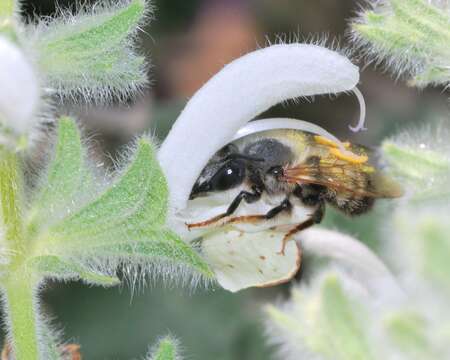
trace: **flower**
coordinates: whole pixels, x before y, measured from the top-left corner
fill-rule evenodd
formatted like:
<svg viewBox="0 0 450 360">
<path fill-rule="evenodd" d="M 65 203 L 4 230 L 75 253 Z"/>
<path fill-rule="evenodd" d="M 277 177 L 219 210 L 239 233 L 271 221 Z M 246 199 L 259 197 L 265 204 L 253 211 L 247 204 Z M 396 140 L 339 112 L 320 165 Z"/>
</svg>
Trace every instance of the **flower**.
<svg viewBox="0 0 450 360">
<path fill-rule="evenodd" d="M 169 225 L 181 236 L 188 240 L 202 235 L 202 252 L 214 270 L 218 281 L 224 288 L 234 291 L 251 286 L 268 286 L 289 280 L 297 271 L 300 265 L 301 251 L 295 242 L 288 243 L 284 256 L 278 253 L 283 235 L 271 230 L 253 233 L 243 233 L 230 227 L 211 233 L 190 233 L 186 226 L 186 216 L 192 209 L 188 200 L 193 186 L 203 168 L 216 151 L 231 141 L 239 129 L 259 114 L 277 103 L 295 98 L 324 94 L 334 94 L 354 90 L 359 80 L 359 69 L 344 56 L 336 52 L 317 45 L 293 43 L 275 45 L 249 53 L 226 66 L 210 80 L 194 95 L 180 115 L 159 150 L 158 158 L 167 179 L 170 191 L 170 208 Z M 363 117 L 354 129 L 359 130 L 363 128 Z M 364 117 L 364 107 L 361 101 L 361 116 Z M 360 101 L 360 93 L 355 89 Z"/>
<path fill-rule="evenodd" d="M 170 204 L 175 212 L 185 208 L 191 190 L 201 170 L 216 151 L 230 141 L 239 128 L 259 114 L 276 104 L 290 99 L 323 94 L 332 94 L 352 90 L 359 82 L 359 69 L 344 56 L 321 46 L 295 43 L 275 45 L 249 53 L 227 65 L 204 85 L 191 99 L 176 121 L 159 152 L 159 159 L 167 178 L 171 192 Z M 180 172 L 180 164 L 189 165 Z"/>
<path fill-rule="evenodd" d="M 25 57 L 22 51 L 14 44 L 1 35 L 0 38 L 0 124 L 5 128 L 4 131 L 13 132 L 15 136 L 25 134 L 30 130 L 33 125 L 33 116 L 38 105 L 39 97 L 39 88 L 37 78 L 32 67 Z M 5 134 L 1 134 L 1 142 Z"/>
</svg>

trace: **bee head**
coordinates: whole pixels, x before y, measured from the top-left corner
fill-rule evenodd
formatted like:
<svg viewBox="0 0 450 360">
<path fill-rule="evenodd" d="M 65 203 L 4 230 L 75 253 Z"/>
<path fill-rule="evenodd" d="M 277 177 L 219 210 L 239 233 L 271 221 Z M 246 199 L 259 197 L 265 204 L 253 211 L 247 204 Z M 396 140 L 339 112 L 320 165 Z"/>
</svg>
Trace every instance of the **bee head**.
<svg viewBox="0 0 450 360">
<path fill-rule="evenodd" d="M 261 188 L 265 188 L 269 191 L 280 187 L 280 178 L 282 175 L 282 165 L 288 163 L 293 157 L 292 151 L 285 145 L 273 138 L 249 137 L 245 142 L 236 144 L 230 143 L 218 151 L 208 163 L 201 173 L 194 186 L 190 195 L 191 200 L 197 197 L 206 196 L 209 192 L 225 191 L 238 187 L 248 179 L 252 185 L 256 185 Z"/>
<path fill-rule="evenodd" d="M 243 183 L 247 174 L 247 164 L 250 159 L 238 153 L 238 148 L 233 144 L 229 144 L 218 151 L 205 167 L 201 173 L 195 184 L 190 195 L 191 200 L 197 197 L 208 195 L 207 193 L 215 191 L 225 191 L 237 187 Z"/>
</svg>

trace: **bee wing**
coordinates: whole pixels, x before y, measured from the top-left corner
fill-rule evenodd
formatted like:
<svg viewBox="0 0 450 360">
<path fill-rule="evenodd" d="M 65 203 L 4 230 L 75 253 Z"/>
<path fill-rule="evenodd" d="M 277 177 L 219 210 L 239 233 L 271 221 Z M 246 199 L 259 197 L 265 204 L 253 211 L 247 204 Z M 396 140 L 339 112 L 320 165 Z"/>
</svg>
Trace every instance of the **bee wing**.
<svg viewBox="0 0 450 360">
<path fill-rule="evenodd" d="M 391 179 L 378 171 L 369 165 L 353 164 L 337 160 L 318 164 L 302 164 L 290 167 L 284 169 L 284 180 L 291 183 L 304 184 L 315 184 L 324 186 L 335 190 L 338 192 L 343 192 L 361 196 L 377 198 L 391 198 L 400 197 L 403 193 L 401 186 Z"/>
<path fill-rule="evenodd" d="M 223 288 L 233 292 L 250 287 L 268 287 L 289 281 L 299 270 L 301 261 L 301 252 L 296 242 L 292 241 L 287 244 L 284 255 L 279 254 L 282 244 L 284 233 L 270 230 L 259 232 L 249 233 L 240 231 L 231 227 L 226 227 L 209 235 L 202 239 L 202 252 L 214 270 L 218 281 Z"/>
</svg>

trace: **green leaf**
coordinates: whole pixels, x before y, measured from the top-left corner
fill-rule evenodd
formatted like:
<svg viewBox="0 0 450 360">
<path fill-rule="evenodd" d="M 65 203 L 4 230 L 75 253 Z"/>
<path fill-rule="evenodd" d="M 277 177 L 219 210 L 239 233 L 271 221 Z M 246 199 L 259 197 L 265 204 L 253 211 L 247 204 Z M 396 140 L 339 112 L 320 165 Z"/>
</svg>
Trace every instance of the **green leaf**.
<svg viewBox="0 0 450 360">
<path fill-rule="evenodd" d="M 170 231 L 162 230 L 135 232 L 124 237 L 125 241 L 112 242 L 108 244 L 98 245 L 94 244 L 86 250 L 86 253 L 92 252 L 104 257 L 111 259 L 124 259 L 133 264 L 141 264 L 152 263 L 156 260 L 170 261 L 174 265 L 183 265 L 187 266 L 209 278 L 214 276 L 212 271 L 208 265 L 196 251 L 188 244 L 180 239 L 177 235 Z"/>
<path fill-rule="evenodd" d="M 442 67 L 436 66 L 437 67 L 430 68 L 421 73 L 417 75 L 412 79 L 410 81 L 409 85 L 414 86 L 421 87 L 425 87 L 429 83 L 434 83 L 438 84 L 444 79 L 449 77 L 448 69 L 443 66 Z"/>
<path fill-rule="evenodd" d="M 416 18 L 418 20 L 426 22 L 431 26 L 449 26 L 449 20 L 444 11 L 441 10 L 431 4 L 430 2 L 426 2 L 422 0 L 389 0 L 393 7 L 394 11 L 398 16 L 403 17 L 405 21 L 411 21 L 412 18 Z M 433 21 L 428 21 L 429 19 L 433 19 Z"/>
<path fill-rule="evenodd" d="M 266 308 L 267 313 L 276 327 L 275 331 L 277 336 L 281 335 L 295 351 L 299 358 L 318 357 L 329 360 L 369 360 L 375 358 L 369 343 L 363 320 L 370 320 L 363 313 L 359 303 L 349 299 L 342 289 L 337 276 L 333 273 L 329 273 L 319 284 L 315 284 L 312 289 L 294 290 L 292 294 L 292 302 L 287 306 L 281 309 L 270 306 Z"/>
<path fill-rule="evenodd" d="M 321 331 L 325 337 L 319 338 L 316 345 L 318 350 L 328 355 L 329 359 L 358 359 L 365 360 L 374 359 L 367 342 L 366 335 L 363 330 L 364 326 L 356 315 L 357 311 L 354 303 L 350 302 L 344 293 L 340 285 L 337 277 L 331 275 L 327 277 L 322 285 L 321 294 L 321 301 L 320 322 L 317 324 L 319 335 Z"/>
<path fill-rule="evenodd" d="M 432 348 L 426 334 L 427 330 L 427 325 L 424 319 L 419 314 L 404 311 L 391 314 L 385 321 L 385 326 L 388 334 L 395 343 L 398 346 L 406 353 L 413 357 L 413 359 L 435 359 L 439 358 L 436 353 L 433 356 Z"/>
<path fill-rule="evenodd" d="M 267 314 L 271 320 L 273 322 L 280 328 L 288 333 L 295 335 L 297 337 L 302 337 L 303 333 L 301 330 L 302 326 L 298 323 L 298 319 L 285 312 L 280 310 L 276 307 L 272 305 L 267 305 L 264 309 Z"/>
<path fill-rule="evenodd" d="M 112 234 L 116 231 L 118 236 L 126 235 L 120 229 L 126 229 L 135 230 L 136 228 L 145 229 L 159 228 L 166 221 L 168 190 L 166 182 L 155 156 L 153 145 L 147 139 L 140 139 L 133 161 L 125 170 L 119 180 L 114 183 L 96 199 L 85 206 L 50 229 L 52 237 L 64 239 L 65 245 L 72 245 L 76 242 L 83 243 L 83 246 L 89 245 L 92 237 L 100 236 L 105 233 Z"/>
<path fill-rule="evenodd" d="M 443 217 L 436 217 L 432 215 L 425 219 L 418 225 L 418 229 L 417 237 L 421 240 L 423 252 L 421 255 L 423 256 L 423 264 L 425 273 L 433 279 L 439 281 L 442 286 L 450 290 L 448 279 L 450 272 L 450 264 L 449 260 L 450 254 L 450 237 L 449 239 L 450 227 Z"/>
<path fill-rule="evenodd" d="M 406 177 L 419 180 L 427 180 L 432 177 L 447 174 L 450 170 L 450 163 L 444 155 L 431 150 L 427 150 L 414 148 L 407 145 L 402 145 L 388 141 L 383 143 L 382 149 L 384 154 L 397 174 Z"/>
<path fill-rule="evenodd" d="M 140 139 L 132 163 L 123 171 L 122 176 L 96 199 L 73 214 L 51 227 L 43 240 L 51 243 L 52 249 L 63 256 L 82 256 L 114 260 L 127 260 L 131 264 L 147 264 L 162 260 L 176 264 L 180 263 L 188 266 L 208 277 L 212 277 L 212 273 L 207 265 L 193 248 L 164 227 L 167 211 L 168 188 L 165 179 L 155 156 L 153 145 L 146 139 Z"/>
<path fill-rule="evenodd" d="M 81 142 L 79 131 L 75 122 L 68 117 L 64 117 L 59 120 L 58 127 L 58 136 L 56 145 L 54 149 L 54 156 L 48 167 L 47 173 L 40 183 L 40 188 L 33 202 L 29 216 L 28 221 L 29 226 L 35 230 L 41 224 L 50 218 L 54 218 L 56 214 L 66 213 L 71 206 L 67 206 L 79 192 L 89 184 L 89 178 L 88 173 L 84 166 L 84 153 Z"/>
<path fill-rule="evenodd" d="M 407 74 L 411 80 L 409 84 L 417 86 L 434 85 L 448 85 L 450 81 L 450 52 L 448 44 L 450 43 L 450 17 L 446 11 L 435 6 L 430 2 L 422 0 L 389 0 L 371 10 L 361 14 L 360 19 L 352 25 L 356 40 L 367 54 L 370 61 L 378 61 L 383 60 L 398 75 Z M 366 47 L 372 47 L 367 51 Z"/>
<path fill-rule="evenodd" d="M 89 284 L 104 286 L 106 287 L 118 285 L 121 281 L 116 277 L 102 274 L 98 272 L 87 268 L 68 259 L 62 259 L 57 256 L 51 255 L 44 255 L 29 259 L 28 264 L 32 270 L 38 273 L 43 277 L 46 277 L 62 279 L 80 279 Z"/>
<path fill-rule="evenodd" d="M 168 336 L 159 341 L 157 345 L 148 359 L 151 360 L 176 360 L 181 358 L 177 354 L 177 343 L 172 337 Z"/>
<path fill-rule="evenodd" d="M 72 17 L 66 14 L 64 22 L 53 21 L 43 31 L 37 32 L 38 39 L 36 45 L 39 55 L 39 62 L 42 68 L 47 74 L 48 79 L 53 87 L 62 94 L 80 93 L 86 97 L 93 97 L 98 100 L 113 95 L 123 96 L 147 83 L 144 58 L 135 54 L 134 49 L 133 38 L 146 14 L 147 8 L 144 0 L 133 0 L 123 7 L 117 6 L 112 8 L 97 6 L 95 11 L 90 13 L 86 10 Z"/>
</svg>

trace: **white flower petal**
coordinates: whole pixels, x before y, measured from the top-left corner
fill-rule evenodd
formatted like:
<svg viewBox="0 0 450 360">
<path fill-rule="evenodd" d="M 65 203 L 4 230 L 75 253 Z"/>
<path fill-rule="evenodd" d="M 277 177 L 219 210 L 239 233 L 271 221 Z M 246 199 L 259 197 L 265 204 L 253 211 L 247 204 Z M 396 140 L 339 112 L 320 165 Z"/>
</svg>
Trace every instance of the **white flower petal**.
<svg viewBox="0 0 450 360">
<path fill-rule="evenodd" d="M 217 281 L 225 289 L 233 292 L 250 287 L 263 287 L 276 285 L 290 280 L 297 272 L 300 267 L 301 259 L 301 251 L 294 241 L 288 243 L 285 249 L 285 255 L 279 254 L 284 233 L 273 231 L 254 232 L 252 233 L 239 231 L 230 227 L 226 230 L 210 234 L 202 240 L 202 252 L 206 260 L 211 266 L 215 273 Z"/>
<path fill-rule="evenodd" d="M 175 211 L 184 209 L 193 185 L 202 169 L 215 152 L 232 139 L 238 129 L 257 115 L 279 102 L 298 97 L 341 92 L 353 89 L 359 80 L 359 70 L 347 58 L 333 51 L 319 46 L 306 44 L 283 44 L 261 49 L 244 56 L 232 62 L 205 84 L 191 99 L 175 123 L 159 152 L 159 159 L 168 181 L 170 192 L 170 206 Z"/>
<path fill-rule="evenodd" d="M 31 66 L 20 49 L 4 37 L 0 37 L 0 122 L 17 134 L 21 134 L 25 133 L 31 128 L 33 121 L 32 116 L 37 107 L 39 96 L 39 89 L 37 79 Z"/>
<path fill-rule="evenodd" d="M 352 277 L 359 282 L 369 290 L 381 295 L 384 293 L 389 294 L 399 297 L 403 296 L 403 293 L 394 277 L 382 261 L 364 244 L 350 236 L 334 231 L 318 228 L 312 228 L 299 233 L 295 237 L 305 254 L 311 254 L 329 258 L 335 261 L 339 265 L 351 273 Z"/>
</svg>

